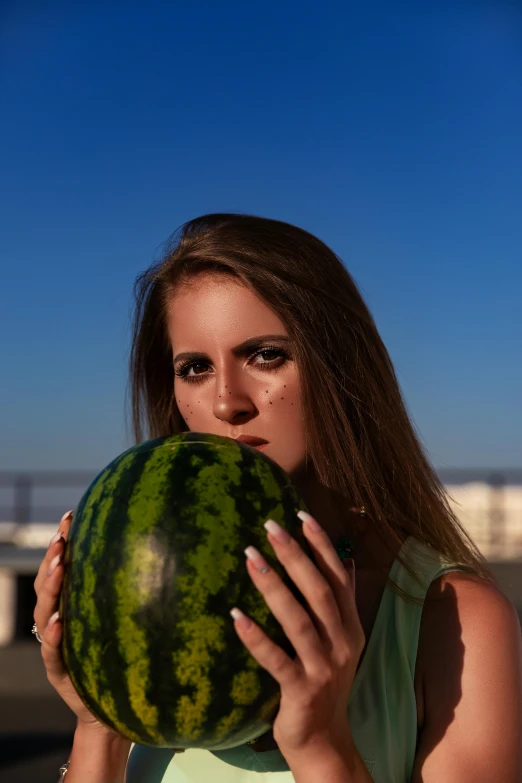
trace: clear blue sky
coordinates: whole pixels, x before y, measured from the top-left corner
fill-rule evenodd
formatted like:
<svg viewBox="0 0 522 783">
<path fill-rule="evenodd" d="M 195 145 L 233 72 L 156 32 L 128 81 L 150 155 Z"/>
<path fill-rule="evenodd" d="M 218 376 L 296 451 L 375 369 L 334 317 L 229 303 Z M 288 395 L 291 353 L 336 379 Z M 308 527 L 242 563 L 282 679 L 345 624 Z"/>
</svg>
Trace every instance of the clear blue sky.
<svg viewBox="0 0 522 783">
<path fill-rule="evenodd" d="M 436 467 L 522 466 L 522 151 L 522 10 L 516 2 L 306 2 L 110 2 L 60 2 L 3 0 L 0 16 L 1 313 L 0 469 L 101 468 L 129 445 L 123 419 L 134 277 L 154 260 L 160 246 L 182 222 L 208 211 L 241 211 L 287 220 L 315 233 L 339 254 L 362 289 L 395 365 L 407 405 Z"/>
</svg>

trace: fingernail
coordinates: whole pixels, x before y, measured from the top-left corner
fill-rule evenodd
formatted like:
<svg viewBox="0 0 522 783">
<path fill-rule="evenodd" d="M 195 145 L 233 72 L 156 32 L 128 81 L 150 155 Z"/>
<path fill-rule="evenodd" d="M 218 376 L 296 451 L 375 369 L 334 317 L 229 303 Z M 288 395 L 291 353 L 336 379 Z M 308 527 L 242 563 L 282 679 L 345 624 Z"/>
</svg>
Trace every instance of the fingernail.
<svg viewBox="0 0 522 783">
<path fill-rule="evenodd" d="M 61 559 L 61 554 L 59 554 L 54 557 L 49 566 L 49 571 L 48 569 L 47 575 L 49 575 L 55 570 Z"/>
<path fill-rule="evenodd" d="M 60 524 L 65 521 L 70 517 L 72 516 L 74 510 L 72 509 L 71 509 L 63 515 L 60 521 Z"/>
<path fill-rule="evenodd" d="M 49 546 L 50 547 L 51 546 L 58 541 L 63 537 L 61 531 L 60 531 L 56 533 L 50 541 Z"/>
<path fill-rule="evenodd" d="M 56 622 L 59 618 L 59 611 L 57 611 L 50 617 L 48 625 L 50 626 L 56 623 Z"/>
<path fill-rule="evenodd" d="M 265 572 L 269 570 L 269 566 L 268 565 L 259 551 L 253 546 L 250 546 L 246 548 L 245 547 L 244 552 L 248 559 L 251 560 L 254 565 L 258 571 L 263 571 Z"/>
<path fill-rule="evenodd" d="M 269 519 L 264 524 L 265 529 L 279 542 L 284 544 L 290 542 L 290 536 L 278 523 L 273 520 Z"/>
<path fill-rule="evenodd" d="M 313 517 L 307 512 L 301 509 L 296 515 L 306 524 L 307 524 L 312 531 L 317 533 L 322 531 L 321 527 Z"/>
<path fill-rule="evenodd" d="M 245 630 L 249 629 L 252 625 L 252 621 L 239 609 L 235 607 L 230 610 L 231 617 L 238 622 L 239 626 Z"/>
</svg>

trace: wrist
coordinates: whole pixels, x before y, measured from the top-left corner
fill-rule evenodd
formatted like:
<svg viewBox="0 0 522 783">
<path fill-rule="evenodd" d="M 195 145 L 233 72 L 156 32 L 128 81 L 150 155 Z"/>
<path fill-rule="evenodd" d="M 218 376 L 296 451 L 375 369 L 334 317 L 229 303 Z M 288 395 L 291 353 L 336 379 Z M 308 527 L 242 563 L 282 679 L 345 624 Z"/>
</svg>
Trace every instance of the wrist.
<svg viewBox="0 0 522 783">
<path fill-rule="evenodd" d="M 120 734 L 99 722 L 84 722 L 78 719 L 75 734 L 87 737 L 99 738 L 117 741 L 121 740 L 123 742 L 131 744 L 130 740 L 128 740 Z"/>
<path fill-rule="evenodd" d="M 280 749 L 292 773 L 296 783 L 314 783 L 318 780 L 326 780 L 337 783 L 348 783 L 354 780 L 359 780 L 357 774 L 362 764 L 366 773 L 366 769 L 350 732 L 347 732 L 342 739 L 318 739 L 299 749 L 285 752 L 284 747 Z"/>
<path fill-rule="evenodd" d="M 65 777 L 65 783 L 122 783 L 125 779 L 125 772 L 131 745 L 131 741 L 100 723 L 85 723 L 78 721 L 74 736 L 74 741 L 69 760 L 70 765 Z"/>
</svg>

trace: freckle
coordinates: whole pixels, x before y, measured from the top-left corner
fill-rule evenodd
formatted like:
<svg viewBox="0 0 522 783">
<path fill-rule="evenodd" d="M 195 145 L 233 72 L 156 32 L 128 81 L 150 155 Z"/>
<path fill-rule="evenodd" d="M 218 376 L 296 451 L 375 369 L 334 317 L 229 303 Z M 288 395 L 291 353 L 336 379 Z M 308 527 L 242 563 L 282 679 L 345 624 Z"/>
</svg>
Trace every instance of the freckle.
<svg viewBox="0 0 522 783">
<path fill-rule="evenodd" d="M 272 402 L 271 400 L 269 404 L 272 404 Z"/>
<path fill-rule="evenodd" d="M 284 385 L 284 388 L 286 388 L 286 385 Z"/>
<path fill-rule="evenodd" d="M 285 398 L 281 397 L 281 401 L 282 400 Z"/>
</svg>

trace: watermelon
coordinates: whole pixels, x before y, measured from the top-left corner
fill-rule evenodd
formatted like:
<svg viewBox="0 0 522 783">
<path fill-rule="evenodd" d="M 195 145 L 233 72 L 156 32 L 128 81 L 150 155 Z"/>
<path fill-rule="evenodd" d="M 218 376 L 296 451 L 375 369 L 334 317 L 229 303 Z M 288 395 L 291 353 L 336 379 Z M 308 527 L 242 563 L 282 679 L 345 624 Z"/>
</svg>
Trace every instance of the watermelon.
<svg viewBox="0 0 522 783">
<path fill-rule="evenodd" d="M 312 553 L 296 516 L 298 509 L 308 509 L 286 473 L 274 460 L 252 447 L 227 437 L 198 432 L 186 432 L 145 442 L 125 451 L 100 472 L 85 492 L 73 516 L 64 556 L 64 575 L 59 612 L 63 623 L 62 656 L 71 680 L 87 708 L 102 723 L 136 743 L 149 746 L 225 750 L 247 742 L 265 733 L 272 725 L 280 700 L 280 685 L 257 662 L 238 637 L 228 610 L 237 605 L 293 658 L 296 652 L 247 572 L 243 548 L 254 544 L 304 607 L 307 602 L 279 562 L 268 540 L 263 523 L 271 517 L 290 532 L 312 560 Z"/>
</svg>

